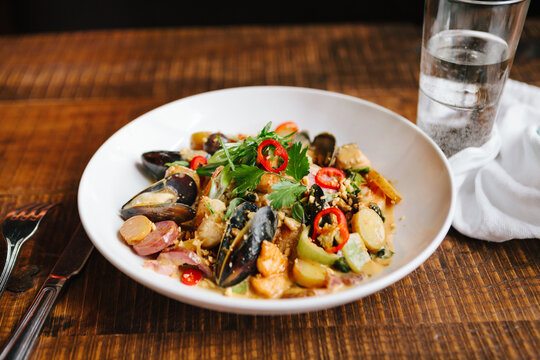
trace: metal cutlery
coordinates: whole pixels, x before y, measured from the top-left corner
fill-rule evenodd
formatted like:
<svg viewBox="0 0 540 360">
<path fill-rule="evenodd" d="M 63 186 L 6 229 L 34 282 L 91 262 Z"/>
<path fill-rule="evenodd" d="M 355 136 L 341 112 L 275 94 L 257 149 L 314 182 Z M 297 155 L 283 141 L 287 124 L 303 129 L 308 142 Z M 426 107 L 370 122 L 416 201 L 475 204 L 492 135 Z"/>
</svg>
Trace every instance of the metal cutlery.
<svg viewBox="0 0 540 360">
<path fill-rule="evenodd" d="M 31 203 L 14 210 L 8 213 L 2 225 L 2 231 L 7 244 L 6 261 L 0 279 L 0 298 L 5 289 L 8 280 L 12 272 L 19 253 L 22 246 L 36 231 L 41 221 L 48 211 L 56 205 L 56 203 Z"/>
<path fill-rule="evenodd" d="M 0 354 L 0 360 L 11 359 L 25 359 L 30 353 L 42 330 L 45 320 L 52 309 L 58 297 L 65 282 L 74 275 L 78 274 L 88 259 L 93 249 L 92 244 L 79 224 L 73 236 L 53 268 L 51 272 L 34 299 L 32 304 L 20 323 L 9 341 Z"/>
</svg>

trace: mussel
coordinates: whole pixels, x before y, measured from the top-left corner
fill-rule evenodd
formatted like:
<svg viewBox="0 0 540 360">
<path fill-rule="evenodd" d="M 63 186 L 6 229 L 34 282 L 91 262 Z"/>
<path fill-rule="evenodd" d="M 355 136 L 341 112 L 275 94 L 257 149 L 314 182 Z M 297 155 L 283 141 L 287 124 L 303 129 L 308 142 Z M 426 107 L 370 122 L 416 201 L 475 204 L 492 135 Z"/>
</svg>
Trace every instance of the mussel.
<svg viewBox="0 0 540 360">
<path fill-rule="evenodd" d="M 194 179 L 185 173 L 181 173 L 171 175 L 153 184 L 149 187 L 136 195 L 121 208 L 121 214 L 124 220 L 136 215 L 144 215 L 154 222 L 168 220 L 173 220 L 179 224 L 191 219 L 195 216 L 195 210 L 192 206 L 196 199 L 198 194 L 197 185 Z"/>
<path fill-rule="evenodd" d="M 215 266 L 215 271 L 216 281 L 219 286 L 226 287 L 232 286 L 240 282 L 257 271 L 256 266 L 256 262 L 261 250 L 261 245 L 264 240 L 272 241 L 277 227 L 277 216 L 270 206 L 259 208 L 252 202 L 244 202 L 235 209 L 228 223 L 221 242 Z"/>
<path fill-rule="evenodd" d="M 321 133 L 315 137 L 311 145 L 309 152 L 312 158 L 314 163 L 323 167 L 332 166 L 335 161 L 337 150 L 337 146 L 335 137 L 329 133 Z"/>
<path fill-rule="evenodd" d="M 325 208 L 327 203 L 326 196 L 322 188 L 317 184 L 313 184 L 310 189 L 307 203 L 305 206 L 305 211 L 304 215 L 306 224 L 312 224 L 317 214 Z"/>
<path fill-rule="evenodd" d="M 162 179 L 165 175 L 166 171 L 168 167 L 164 164 L 171 163 L 177 161 L 184 160 L 180 153 L 181 152 L 167 151 L 150 151 L 142 154 L 142 162 L 145 167 L 149 170 L 156 179 Z"/>
<path fill-rule="evenodd" d="M 304 130 L 296 132 L 293 138 L 293 143 L 300 142 L 302 145 L 302 147 L 309 147 L 311 143 L 310 140 L 309 132 L 306 130 Z"/>
</svg>

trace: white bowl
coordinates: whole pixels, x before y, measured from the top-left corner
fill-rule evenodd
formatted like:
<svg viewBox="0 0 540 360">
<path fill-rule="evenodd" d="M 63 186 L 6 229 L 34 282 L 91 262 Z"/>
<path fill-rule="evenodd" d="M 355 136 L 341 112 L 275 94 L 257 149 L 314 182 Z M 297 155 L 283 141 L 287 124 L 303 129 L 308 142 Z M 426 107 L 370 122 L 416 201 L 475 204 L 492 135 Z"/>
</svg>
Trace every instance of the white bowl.
<svg viewBox="0 0 540 360">
<path fill-rule="evenodd" d="M 452 178 L 446 158 L 433 142 L 414 125 L 402 117 L 378 105 L 353 97 L 331 92 L 303 88 L 273 87 L 249 87 L 220 90 L 188 97 L 162 106 L 141 116 L 119 130 L 100 147 L 87 166 L 80 182 L 78 200 L 81 221 L 91 240 L 104 257 L 121 271 L 136 281 L 168 297 L 201 307 L 222 311 L 250 314 L 282 314 L 306 312 L 332 307 L 354 301 L 384 288 L 404 277 L 425 261 L 436 249 L 449 229 L 454 209 L 454 196 Z M 191 132 L 206 130 L 211 131 L 257 133 L 269 120 L 275 125 L 285 121 L 294 121 L 313 135 L 325 131 L 333 132 L 340 144 L 356 142 L 378 171 L 394 182 L 405 199 L 394 208 L 397 225 L 393 263 L 379 274 L 353 288 L 333 294 L 316 297 L 272 300 L 230 298 L 208 290 L 183 285 L 179 280 L 167 277 L 143 268 L 143 258 L 138 256 L 119 238 L 118 231 L 123 222 L 118 214 L 121 206 L 136 193 L 149 185 L 149 181 L 138 169 L 141 154 L 146 151 L 179 149 L 188 146 Z"/>
</svg>

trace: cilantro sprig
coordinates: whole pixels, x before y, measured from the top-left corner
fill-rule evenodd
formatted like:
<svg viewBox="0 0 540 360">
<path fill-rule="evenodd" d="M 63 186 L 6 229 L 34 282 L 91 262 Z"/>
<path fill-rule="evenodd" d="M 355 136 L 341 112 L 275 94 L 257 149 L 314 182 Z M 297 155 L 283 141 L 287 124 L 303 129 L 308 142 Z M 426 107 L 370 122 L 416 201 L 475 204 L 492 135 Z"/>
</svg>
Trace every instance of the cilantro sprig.
<svg viewBox="0 0 540 360">
<path fill-rule="evenodd" d="M 273 192 L 269 194 L 268 198 L 271 202 L 272 207 L 276 209 L 280 209 L 284 207 L 288 207 L 293 205 L 307 190 L 306 186 L 299 183 L 293 182 L 286 180 L 282 180 L 272 186 Z"/>
</svg>

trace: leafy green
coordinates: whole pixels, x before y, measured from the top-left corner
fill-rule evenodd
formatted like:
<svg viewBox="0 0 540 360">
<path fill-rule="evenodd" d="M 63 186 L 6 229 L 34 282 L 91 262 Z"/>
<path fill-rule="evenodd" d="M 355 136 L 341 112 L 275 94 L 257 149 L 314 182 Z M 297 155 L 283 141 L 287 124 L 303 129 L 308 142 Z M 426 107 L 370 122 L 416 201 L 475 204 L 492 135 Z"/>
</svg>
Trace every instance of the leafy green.
<svg viewBox="0 0 540 360">
<path fill-rule="evenodd" d="M 286 168 L 285 173 L 291 176 L 298 181 L 299 181 L 305 176 L 309 173 L 309 162 L 306 153 L 308 149 L 307 147 L 303 148 L 301 142 L 295 142 L 292 146 L 288 151 L 288 163 Z"/>
<path fill-rule="evenodd" d="M 207 202 L 205 202 L 205 204 L 208 209 L 213 216 L 214 214 L 214 212 L 212 207 L 211 204 L 210 204 Z"/>
<path fill-rule="evenodd" d="M 284 207 L 288 207 L 298 200 L 300 196 L 304 194 L 307 190 L 306 186 L 286 180 L 282 180 L 272 186 L 273 192 L 269 194 L 268 198 L 270 199 L 271 205 L 274 209 L 280 209 Z"/>
<path fill-rule="evenodd" d="M 230 166 L 227 164 L 216 177 L 211 179 L 211 187 L 209 193 L 209 197 L 217 199 L 221 198 L 230 184 L 231 180 L 231 175 Z"/>
<path fill-rule="evenodd" d="M 232 161 L 228 151 L 227 147 L 225 147 L 223 142 L 220 136 L 217 136 L 217 138 L 221 145 L 222 149 L 223 149 L 226 156 L 228 162 L 231 168 L 231 170 L 235 171 L 235 167 L 233 161 Z"/>
<path fill-rule="evenodd" d="M 347 273 L 351 271 L 351 269 L 347 263 L 345 258 L 343 257 L 341 257 L 337 260 L 336 260 L 332 266 L 335 269 L 343 273 Z"/>
<path fill-rule="evenodd" d="M 385 217 L 382 212 L 380 208 L 376 203 L 370 202 L 369 204 L 369 208 L 376 212 L 381 218 L 384 223 L 386 221 Z"/>
<path fill-rule="evenodd" d="M 182 166 L 189 167 L 189 162 L 184 160 L 180 160 L 172 162 L 163 164 L 168 167 L 173 166 L 178 166 L 176 165 Z"/>
<path fill-rule="evenodd" d="M 357 173 L 361 175 L 367 175 L 365 174 L 369 173 L 370 169 L 369 167 L 364 167 L 362 168 L 355 168 L 347 169 L 347 171 Z"/>
<path fill-rule="evenodd" d="M 238 165 L 235 170 L 230 173 L 235 182 L 236 187 L 231 194 L 234 196 L 243 195 L 247 191 L 252 191 L 259 185 L 261 178 L 266 172 L 255 166 L 243 165 Z"/>
<path fill-rule="evenodd" d="M 291 210 L 291 214 L 292 218 L 301 223 L 303 223 L 304 217 L 304 209 L 302 205 L 299 201 L 296 201 L 292 206 Z"/>
<path fill-rule="evenodd" d="M 390 258 L 394 255 L 394 252 L 391 250 L 384 248 L 380 250 L 374 255 L 377 257 L 385 259 Z"/>
<path fill-rule="evenodd" d="M 224 219 L 227 220 L 230 218 L 236 207 L 246 201 L 242 198 L 235 198 L 230 201 L 230 202 L 225 214 Z"/>
</svg>

